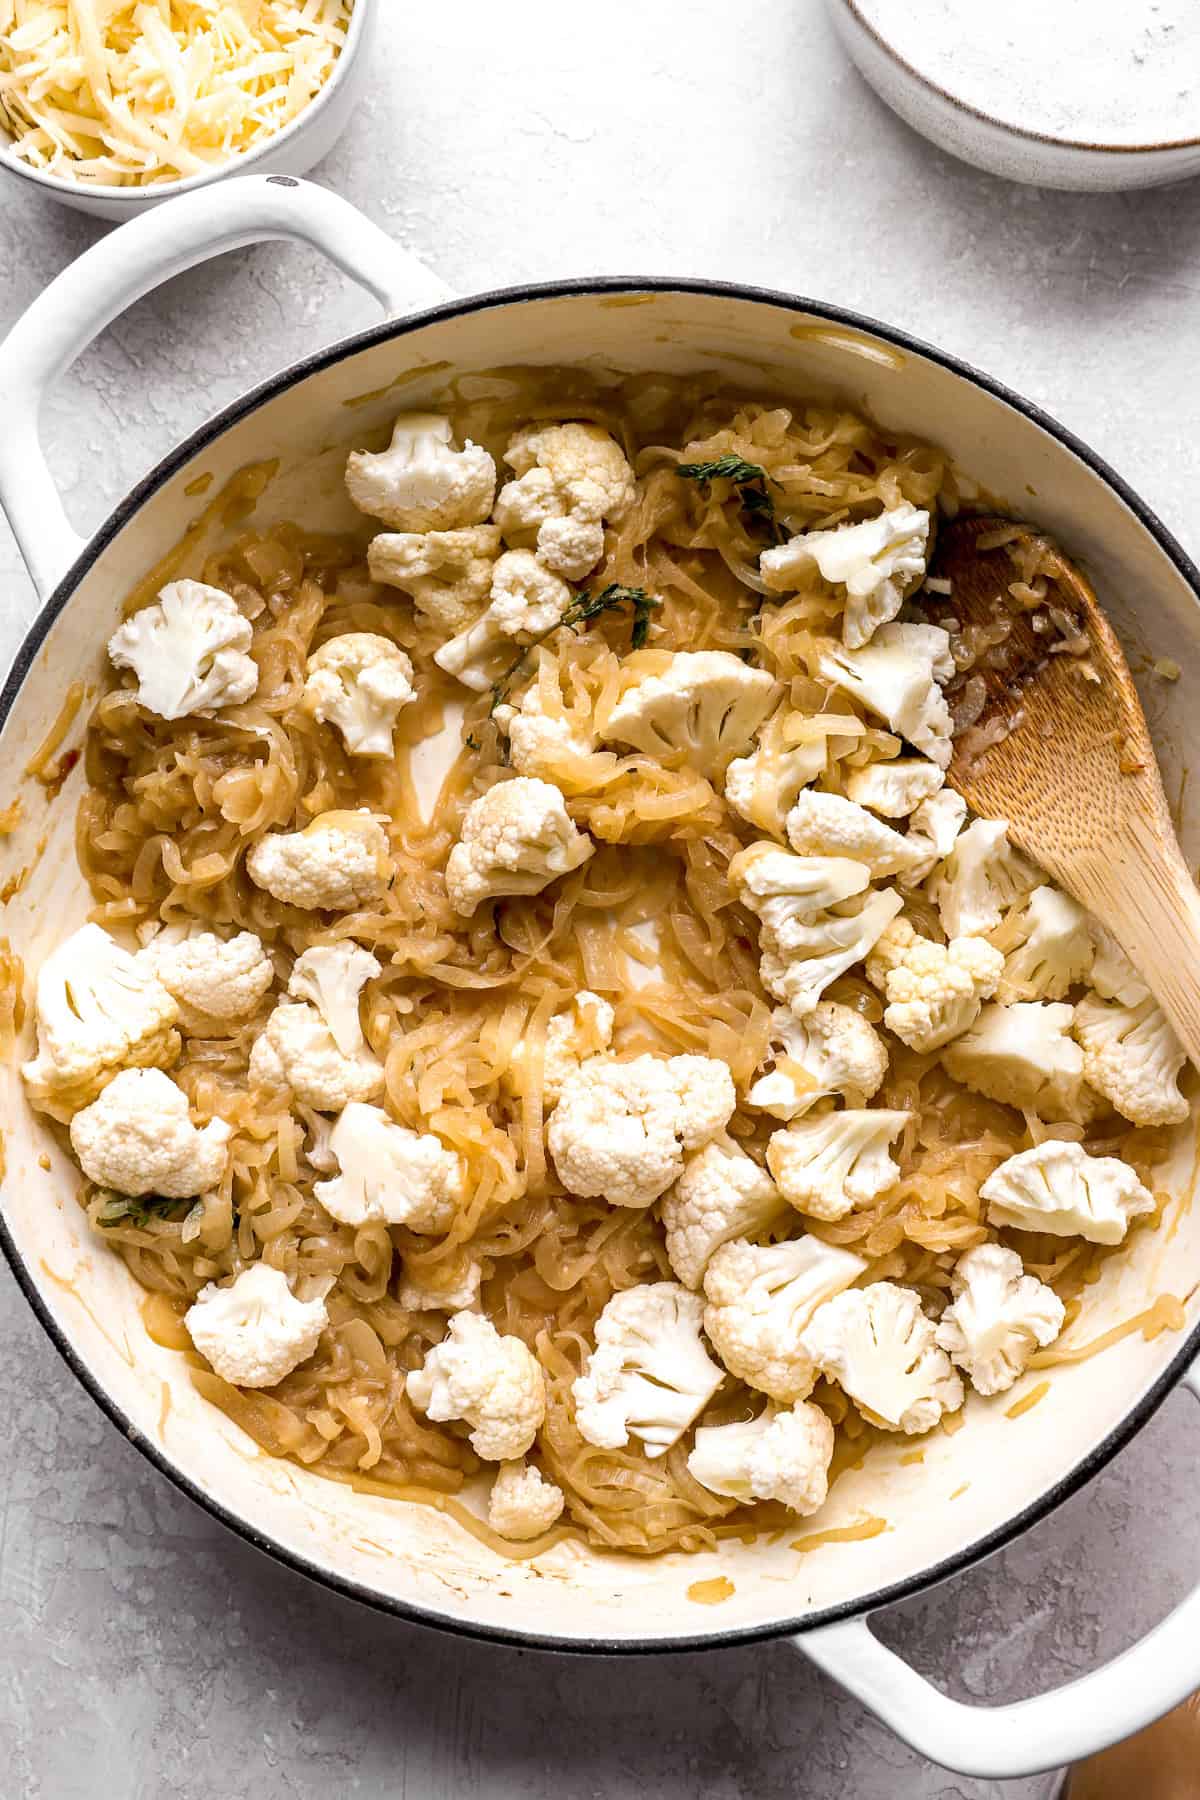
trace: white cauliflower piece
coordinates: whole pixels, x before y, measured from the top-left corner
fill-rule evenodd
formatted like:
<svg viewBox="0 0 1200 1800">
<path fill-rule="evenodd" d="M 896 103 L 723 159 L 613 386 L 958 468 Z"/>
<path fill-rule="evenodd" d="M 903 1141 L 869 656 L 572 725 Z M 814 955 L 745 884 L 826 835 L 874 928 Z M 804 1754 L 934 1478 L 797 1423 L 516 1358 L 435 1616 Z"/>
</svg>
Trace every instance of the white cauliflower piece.
<svg viewBox="0 0 1200 1800">
<path fill-rule="evenodd" d="M 771 1405 L 754 1421 L 698 1429 L 687 1466 L 694 1479 L 709 1491 L 747 1503 L 757 1500 L 777 1500 L 801 1516 L 811 1515 L 823 1505 L 828 1493 L 828 1474 L 836 1436 L 830 1419 L 819 1407 L 804 1401 L 791 1410 L 781 1411 Z"/>
<path fill-rule="evenodd" d="M 1001 1000 L 1062 1000 L 1072 986 L 1084 980 L 1092 967 L 1093 948 L 1087 912 L 1072 899 L 1051 885 L 1045 884 L 1032 890 L 1016 923 L 1020 936 L 1007 950 L 1004 974 L 999 991 Z"/>
<path fill-rule="evenodd" d="M 353 1056 L 363 1049 L 365 1041 L 360 1018 L 360 996 L 366 983 L 381 974 L 381 965 L 371 953 L 349 940 L 343 940 L 333 944 L 310 948 L 296 959 L 289 978 L 288 991 L 293 998 L 311 1003 L 320 1013 L 339 1052 L 344 1056 Z"/>
<path fill-rule="evenodd" d="M 348 1057 L 339 1051 L 325 1017 L 315 1006 L 282 1001 L 275 1006 L 251 1049 L 247 1075 L 251 1085 L 270 1090 L 289 1087 L 297 1100 L 320 1111 L 338 1111 L 355 1101 L 369 1101 L 383 1089 L 382 1064 L 366 1049 Z"/>
<path fill-rule="evenodd" d="M 666 671 L 633 681 L 618 698 L 599 734 L 605 739 L 628 744 L 668 766 L 685 766 L 709 778 L 723 773 L 730 761 L 748 746 L 760 724 L 779 700 L 780 686 L 773 676 L 726 651 L 675 652 Z"/>
<path fill-rule="evenodd" d="M 679 1181 L 663 1196 L 662 1213 L 668 1258 L 675 1274 L 687 1288 L 699 1290 L 707 1264 L 717 1249 L 734 1238 L 752 1236 L 769 1228 L 786 1209 L 772 1178 L 746 1152 L 709 1142 L 687 1161 Z"/>
<path fill-rule="evenodd" d="M 932 798 L 920 803 L 910 817 L 907 841 L 915 860 L 898 878 L 901 886 L 909 890 L 926 882 L 937 866 L 949 856 L 966 822 L 968 811 L 966 803 L 954 789 L 944 788 Z"/>
<path fill-rule="evenodd" d="M 594 1057 L 566 1077 L 548 1127 L 548 1147 L 559 1177 L 568 1192 L 584 1197 L 603 1197 L 614 1206 L 646 1207 L 661 1195 L 683 1174 L 685 1152 L 694 1151 L 724 1128 L 733 1112 L 737 1098 L 728 1066 L 719 1060 L 696 1055 L 661 1057 L 645 1054 L 623 1063 Z"/>
<path fill-rule="evenodd" d="M 447 634 L 459 633 L 477 618 L 489 600 L 495 563 L 501 551 L 500 531 L 489 523 L 454 530 L 419 533 L 386 533 L 377 535 L 368 546 L 368 569 L 373 581 L 399 588 L 411 596 L 416 610 L 425 620 Z"/>
<path fill-rule="evenodd" d="M 279 901 L 309 910 L 349 911 L 379 901 L 395 873 L 388 852 L 388 839 L 382 824 L 366 810 L 332 811 L 318 815 L 302 830 L 290 833 L 271 832 L 256 842 L 246 856 L 246 870 L 252 880 Z"/>
<path fill-rule="evenodd" d="M 785 1121 L 804 1115 L 819 1100 L 835 1095 L 871 1099 L 883 1082 L 888 1063 L 887 1047 L 870 1024 L 852 1007 L 823 1000 L 804 1019 L 798 1019 L 786 1008 L 777 1008 L 772 1016 L 772 1042 L 775 1052 L 772 1070 L 756 1080 L 747 1093 L 747 1103 Z"/>
<path fill-rule="evenodd" d="M 324 1300 L 302 1302 L 293 1295 L 284 1273 L 260 1261 L 243 1270 L 229 1287 L 210 1283 L 202 1289 L 183 1319 L 194 1345 L 221 1379 L 240 1388 L 272 1388 L 313 1354 L 328 1320 Z"/>
<path fill-rule="evenodd" d="M 944 1350 L 937 1345 L 934 1323 L 924 1314 L 917 1291 L 887 1282 L 879 1282 L 838 1295 L 818 1309 L 802 1335 L 803 1346 L 818 1370 L 841 1386 L 872 1424 L 911 1435 L 933 1430 L 945 1413 L 958 1411 L 964 1402 L 964 1389 Z"/>
<path fill-rule="evenodd" d="M 782 840 L 786 835 L 786 818 L 803 789 L 825 771 L 828 749 L 827 737 L 803 738 L 795 736 L 805 723 L 805 716 L 784 706 L 778 709 L 759 730 L 755 751 L 730 763 L 725 773 L 724 790 L 725 800 L 744 820 Z"/>
<path fill-rule="evenodd" d="M 582 990 L 572 998 L 567 1009 L 551 1017 L 547 1024 L 544 1043 L 542 1093 L 544 1110 L 548 1111 L 557 1103 L 562 1087 L 568 1076 L 577 1072 L 583 1062 L 601 1055 L 611 1047 L 615 1011 L 610 1003 L 589 990 Z M 523 1039 L 514 1048 L 512 1060 L 519 1072 L 524 1062 L 526 1047 Z"/>
<path fill-rule="evenodd" d="M 88 923 L 58 945 L 42 965 L 36 983 L 37 1057 L 21 1066 L 31 1102 L 47 1110 L 69 1113 L 95 1097 L 117 1069 L 125 1065 L 169 1067 L 179 1055 L 180 1039 L 173 1027 L 178 1017 L 178 1004 L 150 968 L 122 948 L 97 925 Z"/>
<path fill-rule="evenodd" d="M 70 1126 L 71 1144 L 85 1174 L 98 1185 L 131 1196 L 156 1194 L 175 1199 L 190 1198 L 216 1186 L 222 1177 L 232 1128 L 222 1119 L 213 1119 L 200 1130 L 191 1123 L 187 1096 L 162 1069 L 137 1067 L 118 1072 L 92 1104 L 75 1114 Z"/>
<path fill-rule="evenodd" d="M 462 822 L 459 843 L 451 850 L 446 867 L 446 885 L 452 905 L 462 915 L 469 918 L 483 901 L 509 895 L 531 895 L 542 891 L 552 880 L 581 866 L 594 852 L 594 843 L 574 826 L 560 789 L 537 778 L 519 776 L 497 784 L 468 806 Z"/>
<path fill-rule="evenodd" d="M 970 1379 L 975 1390 L 986 1397 L 1008 1391 L 1023 1372 L 1036 1349 L 1047 1347 L 1061 1334 L 1065 1316 L 1065 1306 L 1051 1288 L 1025 1272 L 1019 1255 L 993 1242 L 969 1250 L 959 1260 L 952 1274 L 953 1301 L 943 1314 L 936 1331 L 937 1343 Z"/>
<path fill-rule="evenodd" d="M 985 935 L 999 925 L 1006 910 L 1041 885 L 1041 875 L 1034 865 L 1008 844 L 1008 822 L 977 819 L 959 836 L 930 890 L 948 937 Z"/>
<path fill-rule="evenodd" d="M 883 1023 L 920 1055 L 936 1050 L 970 1027 L 979 1016 L 982 1002 L 993 995 L 1005 965 L 1003 955 L 980 937 L 959 937 L 944 946 L 917 934 L 908 919 L 898 919 L 881 936 L 867 965 L 868 978 L 884 989 L 888 1001 Z"/>
<path fill-rule="evenodd" d="M 348 459 L 345 477 L 349 499 L 359 511 L 378 519 L 397 532 L 424 533 L 478 525 L 487 519 L 495 495 L 496 472 L 494 461 L 487 451 L 468 439 L 461 450 L 452 449 L 452 426 L 446 417 L 425 412 L 398 415 L 387 451 L 376 454 L 355 451 Z"/>
<path fill-rule="evenodd" d="M 595 735 L 589 723 L 563 713 L 547 713 L 544 709 L 540 684 L 535 681 L 527 690 L 517 706 L 506 703 L 496 708 L 492 718 L 508 737 L 510 762 L 517 773 L 555 781 L 556 785 L 574 790 L 576 775 L 581 789 L 588 785 L 589 771 L 583 762 L 596 751 Z"/>
<path fill-rule="evenodd" d="M 510 660 L 512 643 L 526 643 L 553 630 L 572 603 L 572 593 L 566 582 L 543 566 L 529 550 L 506 551 L 496 563 L 492 579 L 490 603 L 478 619 L 434 652 L 436 665 L 474 691 L 487 691 L 497 670 L 496 656 L 502 651 Z"/>
<path fill-rule="evenodd" d="M 1102 998 L 1117 1001 L 1122 1007 L 1135 1007 L 1150 997 L 1150 990 L 1110 933 L 1093 917 L 1089 917 L 1089 929 L 1093 944 L 1094 959 L 1089 977 L 1090 984 Z"/>
<path fill-rule="evenodd" d="M 450 1318 L 447 1337 L 428 1352 L 421 1368 L 408 1374 L 405 1387 L 410 1402 L 437 1424 L 460 1419 L 472 1427 L 468 1440 L 478 1456 L 485 1461 L 505 1463 L 522 1458 L 530 1448 L 545 1417 L 545 1379 L 539 1362 L 519 1337 L 500 1334 L 483 1314 L 464 1310 Z"/>
<path fill-rule="evenodd" d="M 862 768 L 850 770 L 846 778 L 846 792 L 849 801 L 889 818 L 908 817 L 924 802 L 932 798 L 942 790 L 945 780 L 944 770 L 926 758 L 901 756 L 890 761 L 873 761 Z"/>
<path fill-rule="evenodd" d="M 1072 1120 L 1084 1122 L 1096 1113 L 1094 1095 L 1090 1100 L 1083 1084 L 1084 1055 L 1070 1034 L 1074 1009 L 1067 1003 L 1017 1003 L 1007 1006 L 994 1003 L 983 1008 L 974 1025 L 946 1048 L 942 1065 L 953 1078 L 974 1091 L 1047 1120 Z"/>
<path fill-rule="evenodd" d="M 790 539 L 786 544 L 763 551 L 759 571 L 769 592 L 796 592 L 815 567 L 826 582 L 846 588 L 842 641 L 852 650 L 867 645 L 879 627 L 896 618 L 906 596 L 924 579 L 930 519 L 928 512 L 904 502 L 864 521 L 842 525 L 830 530 L 810 530 Z"/>
<path fill-rule="evenodd" d="M 504 458 L 519 477 L 502 488 L 496 500 L 493 518 L 509 545 L 536 550 L 539 559 L 549 569 L 572 581 L 582 580 L 602 558 L 604 543 L 603 524 L 621 522 L 635 501 L 636 485 L 630 464 L 614 438 L 599 426 L 577 422 L 525 427 L 511 440 Z"/>
<path fill-rule="evenodd" d="M 371 632 L 351 632 L 328 640 L 308 658 L 302 706 L 315 720 L 332 725 L 341 733 L 347 753 L 362 756 L 390 756 L 393 751 L 393 733 L 398 713 L 417 698 L 410 658 L 388 638 Z"/>
<path fill-rule="evenodd" d="M 132 669 L 137 676 L 136 699 L 146 709 L 168 721 L 247 702 L 258 691 L 259 669 L 248 653 L 252 640 L 252 628 L 229 593 L 194 580 L 180 580 L 162 587 L 157 600 L 125 621 L 109 639 L 108 654 L 115 667 Z"/>
<path fill-rule="evenodd" d="M 818 674 L 858 700 L 942 768 L 950 766 L 953 723 L 949 709 L 938 683 L 952 677 L 955 668 L 949 646 L 949 634 L 938 626 L 893 622 L 882 625 L 864 647 L 855 651 L 828 641 L 819 656 Z"/>
<path fill-rule="evenodd" d="M 861 1258 L 810 1235 L 762 1248 L 737 1239 L 723 1246 L 713 1255 L 705 1275 L 705 1330 L 727 1370 L 751 1386 L 788 1405 L 807 1397 L 817 1380 L 813 1361 L 803 1346 L 802 1332 L 821 1305 L 859 1279 L 869 1265 Z"/>
<path fill-rule="evenodd" d="M 1182 1123 L 1189 1115 L 1189 1103 L 1178 1087 L 1178 1078 L 1187 1054 L 1165 1016 L 1151 997 L 1133 1006 L 1111 1005 L 1090 994 L 1076 1006 L 1072 1031 L 1083 1052 L 1083 1078 L 1121 1114 L 1139 1127 Z"/>
<path fill-rule="evenodd" d="M 866 867 L 874 879 L 897 875 L 914 860 L 907 839 L 862 807 L 839 795 L 804 789 L 786 818 L 786 829 L 790 844 L 797 855 L 813 857 L 849 857 Z"/>
<path fill-rule="evenodd" d="M 1061 1236 L 1081 1236 L 1092 1242 L 1113 1245 L 1122 1243 L 1131 1220 L 1154 1210 L 1155 1202 L 1129 1165 L 1115 1158 L 1097 1158 L 1086 1153 L 1078 1143 L 1049 1139 L 1004 1161 L 979 1188 L 980 1197 L 987 1205 L 989 1222 L 998 1228 L 1011 1228 Z"/>
<path fill-rule="evenodd" d="M 608 1301 L 595 1325 L 595 1346 L 580 1377 L 573 1384 L 576 1426 L 585 1441 L 605 1449 L 626 1447 L 631 1435 L 644 1444 L 648 1458 L 660 1457 L 673 1445 L 716 1393 L 725 1373 L 708 1355 L 701 1336 L 703 1305 L 699 1297 L 674 1282 L 655 1282 L 618 1292 Z"/>
<path fill-rule="evenodd" d="M 274 982 L 275 968 L 259 937 L 245 930 L 226 940 L 197 926 L 170 924 L 159 929 L 138 954 L 139 965 L 152 972 L 182 1008 L 195 1018 L 229 1024 L 250 1017 Z"/>
<path fill-rule="evenodd" d="M 490 1492 L 488 1510 L 488 1526 L 500 1536 L 515 1542 L 529 1541 L 546 1533 L 563 1513 L 566 1499 L 561 1489 L 545 1478 L 537 1468 L 518 1459 L 501 1463 Z"/>
<path fill-rule="evenodd" d="M 888 889 L 869 893 L 857 911 L 832 912 L 815 915 L 810 926 L 789 928 L 787 948 L 763 938 L 759 975 L 768 992 L 786 1004 L 799 1019 L 813 1012 L 825 988 L 852 966 L 864 960 L 903 904 L 900 896 Z"/>
<path fill-rule="evenodd" d="M 466 1173 L 462 1159 L 431 1133 L 421 1134 L 394 1123 L 380 1107 L 353 1102 L 343 1109 L 330 1135 L 329 1146 L 339 1172 L 336 1178 L 315 1184 L 314 1193 L 327 1212 L 340 1223 L 355 1226 L 374 1220 L 428 1234 L 443 1234 L 450 1228 L 463 1195 Z"/>
<path fill-rule="evenodd" d="M 887 1151 L 912 1116 L 908 1112 L 879 1109 L 849 1109 L 798 1120 L 770 1137 L 766 1160 L 784 1198 L 800 1212 L 825 1221 L 836 1221 L 883 1193 L 899 1179 L 900 1170 Z"/>
<path fill-rule="evenodd" d="M 451 1286 L 434 1288 L 406 1271 L 398 1284 L 397 1297 L 400 1306 L 411 1311 L 440 1311 L 453 1312 L 478 1309 L 482 1279 L 482 1265 L 477 1261 L 468 1258 L 462 1264 L 457 1278 Z"/>
</svg>

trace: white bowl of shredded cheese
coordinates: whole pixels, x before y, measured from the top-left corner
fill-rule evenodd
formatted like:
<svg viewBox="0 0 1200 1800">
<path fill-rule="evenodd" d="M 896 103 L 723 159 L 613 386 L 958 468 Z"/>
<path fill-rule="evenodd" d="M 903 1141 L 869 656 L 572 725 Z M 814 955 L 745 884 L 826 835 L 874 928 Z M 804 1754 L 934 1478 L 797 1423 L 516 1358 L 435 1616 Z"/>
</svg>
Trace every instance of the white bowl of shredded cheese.
<svg viewBox="0 0 1200 1800">
<path fill-rule="evenodd" d="M 852 60 L 883 100 L 916 130 L 960 158 L 995 174 L 1048 187 L 1092 191 L 1164 185 L 1200 174 L 1200 9 L 1193 0 L 1009 0 L 1000 8 L 969 0 L 830 0 L 833 21 Z"/>
<path fill-rule="evenodd" d="M 328 153 L 348 122 L 368 68 L 362 50 L 377 11 L 377 0 L 0 0 L 0 168 L 69 206 L 118 221 L 145 206 L 236 172 L 303 174 Z"/>
</svg>

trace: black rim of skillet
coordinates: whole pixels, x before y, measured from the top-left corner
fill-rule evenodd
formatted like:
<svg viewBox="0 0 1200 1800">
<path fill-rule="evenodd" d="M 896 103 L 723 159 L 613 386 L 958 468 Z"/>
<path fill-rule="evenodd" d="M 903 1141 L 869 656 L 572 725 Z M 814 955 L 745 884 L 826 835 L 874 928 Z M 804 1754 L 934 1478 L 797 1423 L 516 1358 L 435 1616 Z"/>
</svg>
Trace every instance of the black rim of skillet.
<svg viewBox="0 0 1200 1800">
<path fill-rule="evenodd" d="M 831 1623 L 864 1616 L 934 1587 L 1002 1549 L 1057 1508 L 1096 1475 L 1152 1417 L 1200 1350 L 1200 1324 L 1193 1328 L 1166 1367 L 1118 1426 L 1037 1500 L 964 1549 L 907 1578 L 854 1601 L 766 1623 L 727 1630 L 653 1638 L 558 1637 L 544 1632 L 467 1621 L 383 1594 L 311 1561 L 242 1519 L 181 1472 L 117 1406 L 67 1340 L 38 1292 L 0 1211 L 0 1247 L 42 1327 L 81 1384 L 118 1429 L 173 1485 L 249 1544 L 320 1585 L 385 1613 L 469 1638 L 529 1649 L 599 1655 L 677 1653 L 797 1636 Z M 39 612 L 23 642 L 0 694 L 0 729 L 5 724 L 37 651 L 94 561 L 137 512 L 189 460 L 256 409 L 304 379 L 373 346 L 412 335 L 431 323 L 526 302 L 579 296 L 683 293 L 767 305 L 861 332 L 938 365 L 992 395 L 1044 431 L 1100 477 L 1115 492 L 1173 563 L 1200 603 L 1200 571 L 1158 517 L 1096 452 L 1039 407 L 970 365 L 894 327 L 829 304 L 777 290 L 707 279 L 613 277 L 519 285 L 444 303 L 365 330 L 297 362 L 257 386 L 192 433 L 134 487 L 87 544 Z"/>
</svg>

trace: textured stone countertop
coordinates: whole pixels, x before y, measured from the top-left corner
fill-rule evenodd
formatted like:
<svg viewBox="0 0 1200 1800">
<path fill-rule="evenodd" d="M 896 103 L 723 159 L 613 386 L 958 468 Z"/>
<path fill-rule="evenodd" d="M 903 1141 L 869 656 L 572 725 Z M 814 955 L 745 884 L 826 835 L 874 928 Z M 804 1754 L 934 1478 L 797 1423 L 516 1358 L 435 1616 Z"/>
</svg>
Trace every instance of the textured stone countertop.
<svg viewBox="0 0 1200 1800">
<path fill-rule="evenodd" d="M 387 0 L 397 22 L 352 129 L 319 173 L 461 289 L 599 272 L 701 274 L 792 288 L 885 318 L 980 365 L 1042 404 L 1114 461 L 1192 550 L 1199 554 L 1200 187 L 1094 199 L 1007 186 L 938 154 L 883 109 L 843 60 L 815 0 L 674 6 L 619 0 L 578 19 L 548 0 L 411 7 Z M 1045 1794 L 1044 1780 L 993 1788 L 925 1765 L 783 1645 L 644 1662 L 554 1659 L 450 1639 L 372 1615 L 269 1563 L 179 1495 L 107 1424 L 44 1339 L 6 1270 L 0 1274 L 0 1792 L 14 1800 L 254 1800 L 352 1795 L 411 1800 L 590 1800 L 653 1795 L 665 1800 L 940 1800 Z M 924 1671 L 964 1698 L 1012 1699 L 1083 1673 L 1163 1615 L 1200 1571 L 1195 1474 L 1200 1422 L 1179 1395 L 1095 1483 L 991 1564 L 890 1614 L 880 1629 Z M 63 382 L 46 412 L 51 459 L 79 527 L 89 529 L 170 443 L 267 372 L 371 319 L 370 304 L 307 253 L 275 246 L 240 254 L 176 280 L 115 324 Z M 96 237 L 97 227 L 6 180 L 0 183 L 0 332 Z M 0 521 L 0 649 L 9 656 L 31 607 L 30 588 Z"/>
</svg>

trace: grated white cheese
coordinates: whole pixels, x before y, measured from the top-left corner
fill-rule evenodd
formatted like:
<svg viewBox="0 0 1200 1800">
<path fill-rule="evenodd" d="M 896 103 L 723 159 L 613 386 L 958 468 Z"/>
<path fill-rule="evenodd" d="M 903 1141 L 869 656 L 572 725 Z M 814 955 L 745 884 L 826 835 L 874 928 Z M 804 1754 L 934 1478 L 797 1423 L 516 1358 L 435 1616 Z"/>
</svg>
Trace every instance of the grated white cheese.
<svg viewBox="0 0 1200 1800">
<path fill-rule="evenodd" d="M 0 126 L 14 138 L 10 153 L 44 173 L 86 183 L 125 186 L 176 180 L 234 160 L 282 129 L 308 105 L 330 76 L 343 46 L 354 0 L 0 0 Z"/>
</svg>

